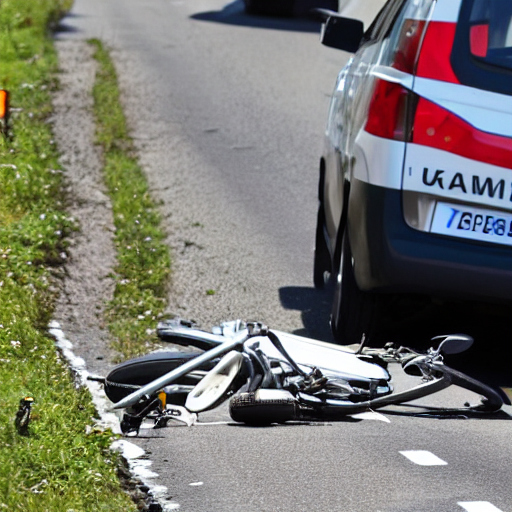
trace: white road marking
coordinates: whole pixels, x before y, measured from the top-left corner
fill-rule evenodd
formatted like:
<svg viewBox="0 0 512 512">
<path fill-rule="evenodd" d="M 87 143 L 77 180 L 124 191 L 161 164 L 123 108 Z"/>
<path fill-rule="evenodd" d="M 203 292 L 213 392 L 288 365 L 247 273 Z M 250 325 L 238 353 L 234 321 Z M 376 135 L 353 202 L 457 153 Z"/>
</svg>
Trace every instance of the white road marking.
<svg viewBox="0 0 512 512">
<path fill-rule="evenodd" d="M 429 451 L 418 450 L 416 451 L 400 451 L 400 453 L 410 460 L 416 464 L 424 466 L 442 465 L 446 465 L 447 463 Z"/>
<path fill-rule="evenodd" d="M 383 421 L 389 423 L 390 423 L 390 421 L 387 417 L 382 414 L 372 411 L 367 411 L 369 412 L 365 412 L 352 415 L 351 416 L 356 419 L 375 420 Z"/>
<path fill-rule="evenodd" d="M 502 511 L 490 503 L 483 501 L 476 501 L 472 502 L 458 502 L 458 504 L 468 512 L 502 512 Z"/>
<path fill-rule="evenodd" d="M 216 421 L 214 422 L 198 422 L 193 425 L 196 426 L 202 426 L 221 425 L 228 425 L 234 423 L 231 421 Z"/>
</svg>

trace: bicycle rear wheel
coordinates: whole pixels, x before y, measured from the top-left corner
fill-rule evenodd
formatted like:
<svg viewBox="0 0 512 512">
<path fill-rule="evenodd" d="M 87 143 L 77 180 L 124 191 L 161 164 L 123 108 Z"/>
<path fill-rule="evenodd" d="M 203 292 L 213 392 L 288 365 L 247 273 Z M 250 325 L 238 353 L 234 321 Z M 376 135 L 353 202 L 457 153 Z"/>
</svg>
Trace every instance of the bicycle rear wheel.
<svg viewBox="0 0 512 512">
<path fill-rule="evenodd" d="M 104 386 L 105 393 L 112 402 L 116 403 L 136 390 L 170 371 L 175 369 L 198 356 L 200 353 L 190 352 L 166 351 L 164 352 L 156 352 L 137 358 L 126 361 L 118 365 L 112 369 L 105 379 Z M 177 380 L 175 384 L 189 385 L 191 390 L 198 382 L 201 378 L 190 374 L 184 376 Z M 214 367 L 217 361 L 213 361 L 202 365 L 201 370 L 208 371 Z M 184 402 L 185 395 L 178 400 Z"/>
</svg>

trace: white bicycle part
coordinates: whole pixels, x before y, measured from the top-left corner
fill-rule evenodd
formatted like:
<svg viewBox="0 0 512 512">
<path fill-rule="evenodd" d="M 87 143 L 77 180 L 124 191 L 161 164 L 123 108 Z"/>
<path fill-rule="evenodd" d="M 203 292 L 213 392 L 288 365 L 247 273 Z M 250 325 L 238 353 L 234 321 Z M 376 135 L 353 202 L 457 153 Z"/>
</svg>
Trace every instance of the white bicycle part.
<svg viewBox="0 0 512 512">
<path fill-rule="evenodd" d="M 199 413 L 214 408 L 230 396 L 234 390 L 237 377 L 241 371 L 243 363 L 243 357 L 241 353 L 236 351 L 231 351 L 222 357 L 218 364 L 196 385 L 188 395 L 185 404 L 186 409 L 192 412 Z"/>
</svg>

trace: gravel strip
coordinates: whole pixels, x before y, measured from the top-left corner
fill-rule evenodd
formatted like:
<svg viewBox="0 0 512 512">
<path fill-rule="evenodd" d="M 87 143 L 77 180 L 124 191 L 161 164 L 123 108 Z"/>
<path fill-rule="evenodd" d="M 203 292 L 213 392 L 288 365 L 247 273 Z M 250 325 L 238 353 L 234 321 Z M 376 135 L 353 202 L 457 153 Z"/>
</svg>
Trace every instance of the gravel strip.
<svg viewBox="0 0 512 512">
<path fill-rule="evenodd" d="M 69 204 L 68 211 L 79 223 L 81 231 L 72 237 L 65 277 L 61 283 L 60 296 L 53 316 L 73 344 L 75 353 L 84 358 L 91 373 L 103 373 L 109 365 L 114 354 L 109 347 L 108 332 L 102 327 L 103 304 L 111 298 L 114 288 L 114 282 L 109 276 L 115 264 L 115 250 L 113 242 L 114 227 L 110 200 L 103 183 L 99 148 L 93 144 L 95 127 L 92 113 L 93 103 L 91 92 L 95 77 L 96 63 L 92 56 L 93 48 L 84 41 L 57 41 L 56 46 L 59 54 L 61 87 L 54 95 L 53 101 L 54 113 L 52 121 L 55 138 L 61 154 L 60 162 L 63 166 Z"/>
</svg>

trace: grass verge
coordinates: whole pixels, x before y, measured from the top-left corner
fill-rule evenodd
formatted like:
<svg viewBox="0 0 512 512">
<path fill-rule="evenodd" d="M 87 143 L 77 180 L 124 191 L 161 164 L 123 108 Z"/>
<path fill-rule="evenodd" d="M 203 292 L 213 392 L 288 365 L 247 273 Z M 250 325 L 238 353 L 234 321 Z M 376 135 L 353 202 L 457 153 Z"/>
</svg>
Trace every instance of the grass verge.
<svg viewBox="0 0 512 512">
<path fill-rule="evenodd" d="M 126 121 L 119 98 L 119 92 L 116 72 L 108 53 L 99 40 L 92 40 L 95 50 L 94 56 L 99 64 L 93 91 L 97 141 L 103 149 L 104 167 L 104 177 L 112 203 L 116 231 L 115 242 L 117 253 L 117 265 L 114 276 L 116 283 L 113 300 L 108 304 L 106 314 L 109 327 L 114 339 L 114 347 L 125 357 L 137 355 L 144 351 L 155 340 L 154 329 L 157 318 L 163 313 L 166 305 L 166 286 L 170 270 L 169 250 L 163 241 L 164 235 L 160 228 L 160 218 L 149 192 L 145 176 L 137 161 L 132 141 L 129 136 Z"/>
<path fill-rule="evenodd" d="M 0 510 L 37 512 L 88 511 L 133 511 L 137 508 L 119 486 L 117 457 L 109 449 L 114 434 L 94 429 L 96 412 L 85 389 L 77 389 L 66 365 L 55 351 L 54 340 L 47 335 L 47 326 L 52 314 L 54 299 L 52 280 L 65 259 L 66 237 L 76 226 L 66 213 L 62 190 L 62 172 L 47 119 L 51 111 L 51 91 L 56 85 L 57 59 L 47 30 L 70 6 L 71 0 L 1 0 L 0 8 L 0 87 L 10 91 L 12 108 L 10 137 L 0 137 Z M 26 396 L 35 397 L 31 419 L 26 430 L 17 428 L 14 422 L 20 399 Z M 118 292 L 110 310 L 112 326 L 118 311 L 142 312 L 130 304 L 128 295 Z M 135 293 L 133 297 L 157 296 L 163 285 L 149 277 L 141 294 Z M 119 275 L 119 287 L 130 284 L 131 274 L 127 272 Z M 162 299 L 153 299 L 141 304 L 143 318 L 153 300 L 160 306 Z M 141 246 L 154 248 L 158 252 L 145 236 L 135 241 Z M 123 208 L 118 207 L 116 217 L 124 216 Z M 126 171 L 119 156 L 116 166 Z M 132 193 L 146 196 L 144 188 Z M 132 226 L 125 230 L 139 232 Z M 119 233 L 125 229 L 119 224 Z"/>
</svg>

